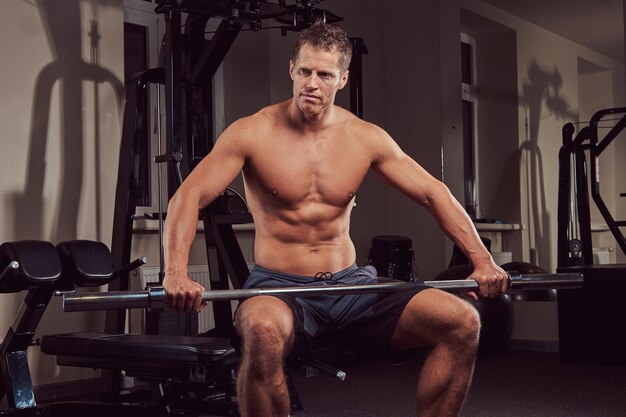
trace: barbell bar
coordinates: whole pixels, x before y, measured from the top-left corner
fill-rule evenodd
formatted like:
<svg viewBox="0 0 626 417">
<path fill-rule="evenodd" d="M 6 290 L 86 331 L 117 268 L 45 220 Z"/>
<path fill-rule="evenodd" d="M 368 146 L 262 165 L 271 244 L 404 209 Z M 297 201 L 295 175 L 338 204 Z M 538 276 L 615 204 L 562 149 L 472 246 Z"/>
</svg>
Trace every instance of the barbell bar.
<svg viewBox="0 0 626 417">
<path fill-rule="evenodd" d="M 476 290 L 480 287 L 474 279 L 452 280 L 428 281 L 412 283 L 408 282 L 384 282 L 376 284 L 345 285 L 331 281 L 319 281 L 316 286 L 271 287 L 225 290 L 204 291 L 202 297 L 203 302 L 216 301 L 239 300 L 262 295 L 288 295 L 300 297 L 308 297 L 326 295 L 362 294 L 371 293 L 380 293 L 419 288 L 433 288 L 453 292 Z M 153 287 L 146 290 L 138 291 L 118 291 L 66 294 L 63 295 L 63 311 L 68 312 L 137 308 L 148 309 L 162 309 L 166 307 L 165 300 L 165 293 L 163 287 Z M 564 289 L 581 288 L 584 280 L 581 273 L 537 274 L 522 274 L 510 272 L 509 277 L 510 289 L 517 290 Z"/>
</svg>

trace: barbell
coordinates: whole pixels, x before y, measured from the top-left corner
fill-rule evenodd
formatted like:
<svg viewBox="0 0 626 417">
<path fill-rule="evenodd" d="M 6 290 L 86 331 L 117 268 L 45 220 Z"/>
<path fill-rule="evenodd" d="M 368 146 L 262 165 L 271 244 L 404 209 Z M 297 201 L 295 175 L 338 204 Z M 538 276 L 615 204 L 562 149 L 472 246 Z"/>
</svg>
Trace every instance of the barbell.
<svg viewBox="0 0 626 417">
<path fill-rule="evenodd" d="M 336 295 L 378 293 L 420 288 L 433 288 L 453 292 L 477 290 L 479 286 L 475 280 L 452 280 L 430 281 L 412 283 L 408 282 L 386 282 L 374 284 L 346 285 L 332 281 L 318 281 L 315 286 L 276 287 L 266 287 L 242 289 L 203 291 L 202 298 L 203 302 L 217 301 L 240 300 L 263 295 L 288 295 L 300 297 L 309 297 L 325 295 Z M 119 291 L 63 294 L 63 308 L 65 312 L 138 308 L 147 309 L 162 309 L 166 307 L 164 289 L 160 287 L 152 287 L 146 290 L 138 291 Z M 509 272 L 509 288 L 517 290 L 570 289 L 582 287 L 584 280 L 583 275 L 579 273 L 539 274 L 522 274 Z"/>
</svg>

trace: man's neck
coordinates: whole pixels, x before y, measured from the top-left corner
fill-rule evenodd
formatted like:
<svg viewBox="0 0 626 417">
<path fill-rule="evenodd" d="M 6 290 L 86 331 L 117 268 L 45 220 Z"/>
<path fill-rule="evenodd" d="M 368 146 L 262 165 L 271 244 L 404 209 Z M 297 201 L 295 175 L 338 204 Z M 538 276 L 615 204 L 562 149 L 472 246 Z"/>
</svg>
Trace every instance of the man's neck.
<svg viewBox="0 0 626 417">
<path fill-rule="evenodd" d="M 335 116 L 334 106 L 332 104 L 318 113 L 306 113 L 299 108 L 295 100 L 292 99 L 288 108 L 289 117 L 298 129 L 314 131 L 328 127 L 332 122 Z"/>
</svg>

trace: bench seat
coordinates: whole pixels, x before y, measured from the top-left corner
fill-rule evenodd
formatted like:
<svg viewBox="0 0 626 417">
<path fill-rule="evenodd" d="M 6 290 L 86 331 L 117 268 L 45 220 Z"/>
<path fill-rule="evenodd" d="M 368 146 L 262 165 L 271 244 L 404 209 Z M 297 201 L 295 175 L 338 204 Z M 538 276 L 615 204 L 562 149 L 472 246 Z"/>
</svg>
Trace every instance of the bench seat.
<svg viewBox="0 0 626 417">
<path fill-rule="evenodd" d="M 229 366 L 236 364 L 239 358 L 228 338 L 132 334 L 118 334 L 112 335 L 93 332 L 78 332 L 43 336 L 41 343 L 41 349 L 43 353 L 65 357 L 80 357 L 96 361 L 121 362 L 144 362 L 178 364 L 199 364 Z"/>
</svg>

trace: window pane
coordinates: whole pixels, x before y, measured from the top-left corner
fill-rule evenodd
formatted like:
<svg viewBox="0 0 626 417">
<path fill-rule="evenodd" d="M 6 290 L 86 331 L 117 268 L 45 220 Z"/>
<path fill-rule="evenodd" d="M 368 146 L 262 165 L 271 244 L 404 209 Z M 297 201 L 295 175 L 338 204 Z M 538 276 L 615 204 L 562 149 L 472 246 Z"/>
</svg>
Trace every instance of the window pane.
<svg viewBox="0 0 626 417">
<path fill-rule="evenodd" d="M 461 42 L 461 59 L 462 79 L 462 83 L 472 85 L 472 47 L 469 43 Z"/>
<path fill-rule="evenodd" d="M 476 215 L 475 186 L 475 172 L 474 149 L 474 129 L 473 122 L 474 104 L 470 101 L 462 100 L 463 124 L 463 148 L 465 196 L 466 209 L 469 215 L 475 220 Z"/>
<path fill-rule="evenodd" d="M 147 27 L 129 23 L 124 23 L 124 68 L 125 80 L 127 80 L 134 74 L 146 70 L 148 58 L 147 51 Z M 139 182 L 136 205 L 140 206 L 151 206 L 151 200 L 150 150 L 149 138 L 148 107 L 147 96 L 143 104 L 143 111 L 141 116 L 143 123 L 139 145 Z"/>
</svg>

